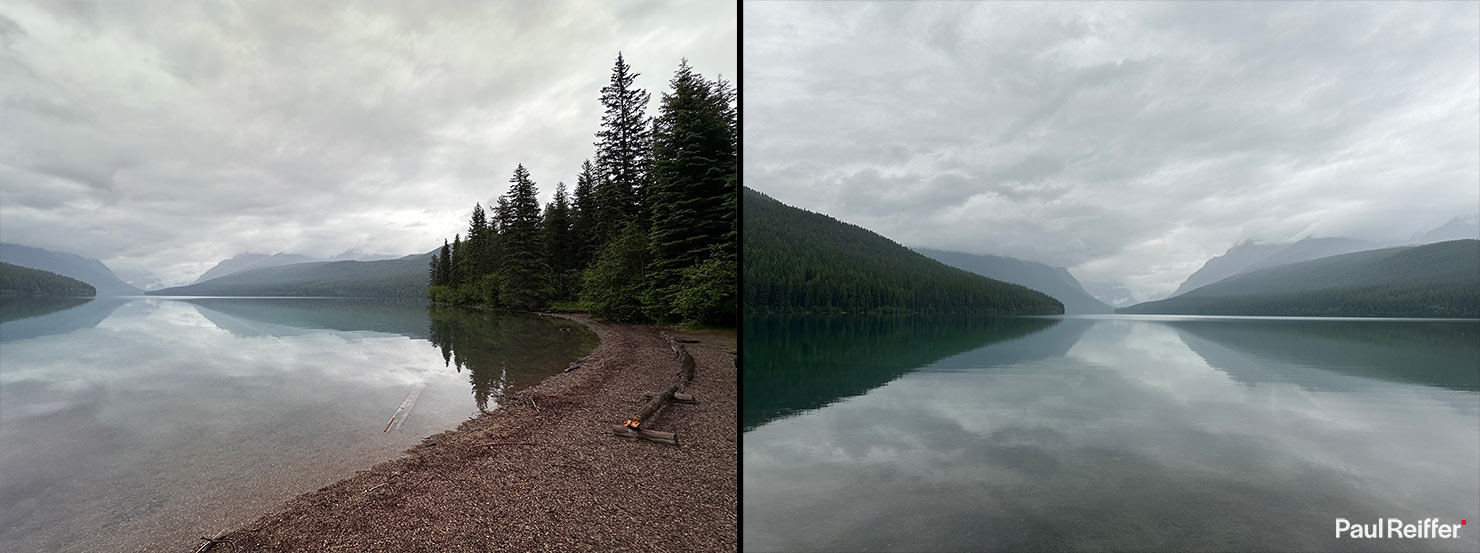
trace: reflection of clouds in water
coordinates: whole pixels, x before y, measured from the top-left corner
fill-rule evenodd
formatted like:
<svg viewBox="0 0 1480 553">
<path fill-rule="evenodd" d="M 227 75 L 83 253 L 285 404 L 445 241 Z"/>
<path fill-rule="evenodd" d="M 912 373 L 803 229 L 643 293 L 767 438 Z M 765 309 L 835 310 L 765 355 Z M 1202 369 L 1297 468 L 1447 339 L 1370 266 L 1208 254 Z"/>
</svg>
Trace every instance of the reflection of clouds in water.
<svg viewBox="0 0 1480 553">
<path fill-rule="evenodd" d="M 1012 546 L 1010 526 L 1068 522 L 1063 517 L 1089 506 L 1104 506 L 1122 527 L 1159 512 L 1159 521 L 1203 526 L 1190 513 L 1221 514 L 1230 526 L 1274 524 L 1272 539 L 1315 540 L 1322 537 L 1298 527 L 1305 522 L 1360 515 L 1412 517 L 1478 510 L 1480 455 L 1474 393 L 1369 380 L 1363 394 L 1279 382 L 1239 382 L 1192 351 L 1170 327 L 1136 322 L 1100 321 L 1062 357 L 969 371 L 915 372 L 867 394 L 757 428 L 745 435 L 746 548 L 813 546 L 838 549 L 883 542 L 903 549 L 979 545 Z M 946 522 L 962 515 L 993 534 L 973 543 Z M 1112 539 L 1099 545 L 1151 547 L 1160 534 L 1148 529 L 1138 541 L 1121 544 Z M 1353 377 L 1319 371 L 1305 377 L 1344 380 Z M 1083 547 L 1093 536 L 1061 537 Z M 1245 355 L 1249 363 L 1272 363 Z M 820 519 L 815 512 L 838 511 Z M 1105 533 L 1126 535 L 1125 527 Z"/>
</svg>

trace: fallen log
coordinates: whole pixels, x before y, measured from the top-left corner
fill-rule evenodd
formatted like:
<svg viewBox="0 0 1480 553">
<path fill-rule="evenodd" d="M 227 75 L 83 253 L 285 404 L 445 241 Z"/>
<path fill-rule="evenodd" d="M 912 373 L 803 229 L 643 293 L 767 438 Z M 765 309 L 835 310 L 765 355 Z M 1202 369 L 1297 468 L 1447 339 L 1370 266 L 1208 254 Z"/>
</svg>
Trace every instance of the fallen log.
<svg viewBox="0 0 1480 553">
<path fill-rule="evenodd" d="M 668 401 L 672 398 L 679 388 L 678 384 L 671 386 L 664 392 L 652 398 L 637 414 L 625 421 L 624 426 L 631 428 L 639 428 L 643 421 L 649 418 L 653 415 Z"/>
<path fill-rule="evenodd" d="M 642 429 L 623 425 L 613 426 L 613 433 L 618 436 L 646 439 L 654 442 L 677 446 L 679 445 L 676 434 L 672 433 Z"/>
<path fill-rule="evenodd" d="M 679 392 L 675 392 L 671 400 L 675 403 L 692 404 L 697 403 L 696 399 L 690 394 Z M 642 395 L 643 399 L 651 399 L 654 395 L 653 393 L 649 392 Z"/>
</svg>

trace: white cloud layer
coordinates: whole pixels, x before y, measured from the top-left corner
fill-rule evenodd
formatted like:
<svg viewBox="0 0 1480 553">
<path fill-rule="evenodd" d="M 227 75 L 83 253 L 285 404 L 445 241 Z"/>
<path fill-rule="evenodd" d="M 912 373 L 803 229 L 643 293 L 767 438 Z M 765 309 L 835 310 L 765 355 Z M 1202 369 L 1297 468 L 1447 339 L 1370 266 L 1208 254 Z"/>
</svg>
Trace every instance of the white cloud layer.
<svg viewBox="0 0 1480 553">
<path fill-rule="evenodd" d="M 558 180 L 572 185 L 582 160 L 591 156 L 602 109 L 597 98 L 620 49 L 656 102 L 683 56 L 705 75 L 737 73 L 737 12 L 734 4 L 669 2 L 375 2 L 348 7 L 322 2 L 2 2 L 0 6 L 0 230 L 4 240 L 93 256 L 122 271 L 152 270 L 168 284 L 186 283 L 218 261 L 243 251 L 331 256 L 349 249 L 402 254 L 429 250 L 464 227 L 473 202 L 487 202 L 504 191 L 515 164 L 525 163 L 548 201 Z"/>
<path fill-rule="evenodd" d="M 1246 239 L 1285 241 L 1308 236 L 1398 240 L 1480 212 L 1480 3 L 874 3 L 751 2 L 744 11 L 745 183 L 788 203 L 857 223 L 907 245 L 1014 256 L 1068 267 L 1080 280 L 1121 282 L 1142 299 L 1165 295 L 1209 258 Z"/>
</svg>

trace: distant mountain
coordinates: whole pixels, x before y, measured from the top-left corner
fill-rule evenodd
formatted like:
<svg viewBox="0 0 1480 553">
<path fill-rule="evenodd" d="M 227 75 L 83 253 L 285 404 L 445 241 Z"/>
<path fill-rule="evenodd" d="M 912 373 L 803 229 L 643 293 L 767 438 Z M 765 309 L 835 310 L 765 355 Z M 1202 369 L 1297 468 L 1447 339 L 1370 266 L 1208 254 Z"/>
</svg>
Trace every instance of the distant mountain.
<svg viewBox="0 0 1480 553">
<path fill-rule="evenodd" d="M 231 274 L 248 270 L 300 263 L 315 262 L 324 260 L 301 255 L 280 253 L 272 255 L 253 253 L 241 253 L 220 262 L 199 276 L 193 283 L 199 283 Z"/>
<path fill-rule="evenodd" d="M 1240 274 L 1280 265 L 1375 248 L 1380 246 L 1371 242 L 1342 238 L 1307 238 L 1290 244 L 1273 244 L 1246 242 L 1235 246 L 1223 254 L 1207 261 L 1201 268 L 1186 279 L 1170 297 L 1175 297 L 1203 286 Z"/>
<path fill-rule="evenodd" d="M 1332 256 L 1253 271 L 1204 286 L 1179 296 L 1118 309 L 1116 313 L 1160 314 L 1424 317 L 1480 317 L 1480 240 L 1458 240 L 1425 245 L 1379 249 Z"/>
<path fill-rule="evenodd" d="M 393 260 L 362 261 L 312 262 L 250 269 L 190 285 L 150 291 L 148 295 L 194 296 L 330 296 L 353 297 L 423 297 L 427 294 L 429 254 L 414 254 Z"/>
<path fill-rule="evenodd" d="M 948 265 L 998 280 L 1021 285 L 1045 293 L 1063 303 L 1066 314 L 1101 313 L 1112 313 L 1114 308 L 1089 294 L 1077 279 L 1064 268 L 1008 257 L 972 254 L 923 248 L 914 248 L 917 252 Z"/>
<path fill-rule="evenodd" d="M 140 295 L 144 292 L 140 289 L 130 285 L 118 278 L 116 274 L 99 260 L 81 257 L 75 254 L 7 243 L 0 243 L 0 261 L 24 267 L 46 271 L 82 281 L 94 287 L 98 296 Z"/>
<path fill-rule="evenodd" d="M 1045 294 L 1014 284 L 998 281 L 942 264 L 861 227 L 786 205 L 747 187 L 744 191 L 744 308 L 750 312 L 872 312 L 879 311 L 976 313 L 983 314 L 1062 314 L 1063 304 Z"/>
<path fill-rule="evenodd" d="M 1122 284 L 1114 282 L 1086 281 L 1081 283 L 1085 290 L 1099 300 L 1114 307 L 1120 307 L 1137 303 L 1134 293 L 1128 288 Z"/>
<path fill-rule="evenodd" d="M 1461 239 L 1480 239 L 1480 219 L 1473 215 L 1466 217 L 1456 217 L 1442 226 L 1417 237 L 1413 241 L 1418 244 L 1422 244 Z"/>
<path fill-rule="evenodd" d="M 89 297 L 97 295 L 95 287 L 79 280 L 46 271 L 24 267 L 8 263 L 0 262 L 0 296 L 40 296 L 63 297 Z"/>
</svg>

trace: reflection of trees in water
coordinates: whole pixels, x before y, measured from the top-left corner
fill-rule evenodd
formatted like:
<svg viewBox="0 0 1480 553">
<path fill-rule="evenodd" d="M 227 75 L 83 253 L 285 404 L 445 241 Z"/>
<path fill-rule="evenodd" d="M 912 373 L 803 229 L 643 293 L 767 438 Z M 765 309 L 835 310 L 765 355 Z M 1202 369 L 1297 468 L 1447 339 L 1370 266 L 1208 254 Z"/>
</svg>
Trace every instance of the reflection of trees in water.
<svg viewBox="0 0 1480 553">
<path fill-rule="evenodd" d="M 475 401 L 480 411 L 487 412 L 489 401 L 532 385 L 547 376 L 563 369 L 572 361 L 596 346 L 596 336 L 574 321 L 525 314 L 491 310 L 479 310 L 433 305 L 428 310 L 430 320 L 429 339 L 441 351 L 445 365 L 460 371 L 467 368 Z"/>
</svg>

